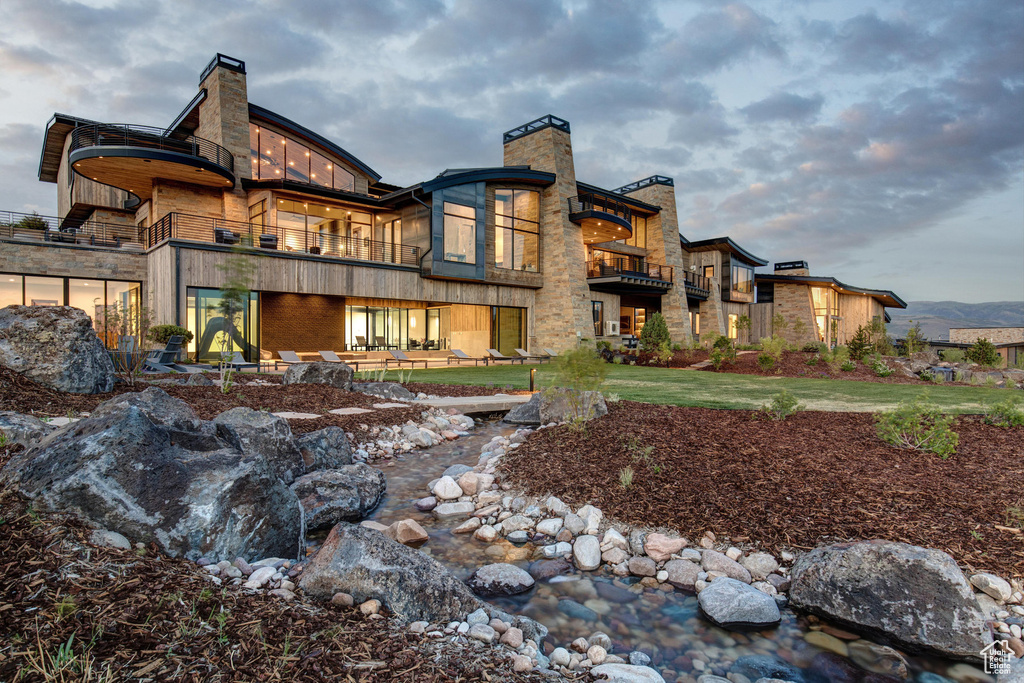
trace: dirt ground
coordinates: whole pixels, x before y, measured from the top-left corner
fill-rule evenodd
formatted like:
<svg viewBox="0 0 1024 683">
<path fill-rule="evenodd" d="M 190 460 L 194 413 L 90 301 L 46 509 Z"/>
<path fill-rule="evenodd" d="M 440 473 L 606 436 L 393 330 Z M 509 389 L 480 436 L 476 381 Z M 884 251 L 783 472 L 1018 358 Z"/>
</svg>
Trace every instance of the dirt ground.
<svg viewBox="0 0 1024 683">
<path fill-rule="evenodd" d="M 505 456 L 503 468 L 510 481 L 538 495 L 552 494 L 575 506 L 591 502 L 611 517 L 631 524 L 672 527 L 694 541 L 707 530 L 736 540 L 749 540 L 773 551 L 783 548 L 805 549 L 832 542 L 881 538 L 941 549 L 972 569 L 993 571 L 1004 576 L 1024 577 L 1024 534 L 1020 530 L 1024 503 L 1024 428 L 1005 429 L 984 424 L 979 417 L 959 417 L 954 425 L 961 438 L 957 453 L 945 461 L 933 453 L 896 449 L 877 438 L 870 414 L 801 412 L 782 422 L 770 421 L 756 412 L 665 406 L 625 402 L 610 405 L 609 414 L 591 422 L 582 433 L 563 426 L 534 433 L 526 444 Z M 626 466 L 635 470 L 630 487 L 623 487 L 620 476 Z"/>
</svg>

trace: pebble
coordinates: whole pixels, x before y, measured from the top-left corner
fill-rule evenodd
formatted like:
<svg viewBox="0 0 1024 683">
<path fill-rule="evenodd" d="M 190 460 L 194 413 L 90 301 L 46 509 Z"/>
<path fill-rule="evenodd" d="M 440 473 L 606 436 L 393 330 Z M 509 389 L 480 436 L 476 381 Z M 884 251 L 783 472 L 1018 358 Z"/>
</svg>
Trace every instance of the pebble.
<svg viewBox="0 0 1024 683">
<path fill-rule="evenodd" d="M 477 623 L 470 627 L 467 634 L 469 638 L 470 638 L 489 644 L 493 642 L 496 636 L 495 630 L 485 623 Z"/>
<path fill-rule="evenodd" d="M 591 571 L 596 569 L 600 566 L 601 560 L 601 556 L 600 545 L 596 536 L 590 535 L 578 536 L 573 546 L 573 555 L 576 566 L 581 570 L 586 571 Z"/>
<path fill-rule="evenodd" d="M 524 643 L 524 636 L 522 630 L 516 627 L 509 627 L 500 637 L 499 642 L 515 649 L 517 649 Z"/>
<path fill-rule="evenodd" d="M 532 670 L 533 666 L 532 660 L 528 657 L 524 655 L 513 655 L 512 662 L 513 660 L 513 671 L 521 673 L 524 673 Z"/>
<path fill-rule="evenodd" d="M 587 651 L 587 658 L 591 663 L 593 665 L 598 665 L 603 664 L 607 656 L 607 651 L 599 645 L 592 645 Z"/>
<path fill-rule="evenodd" d="M 490 620 L 488 615 L 482 607 L 467 615 L 466 622 L 472 626 L 479 624 L 488 624 Z"/>
<path fill-rule="evenodd" d="M 970 582 L 974 587 L 990 596 L 994 599 L 1002 602 L 1006 602 L 1010 599 L 1013 592 L 1009 583 L 1003 579 L 992 574 L 982 573 L 971 575 Z"/>
<path fill-rule="evenodd" d="M 588 642 L 586 638 L 579 637 L 570 644 L 572 650 L 578 653 L 585 653 L 590 647 Z"/>
<path fill-rule="evenodd" d="M 725 553 L 728 558 L 732 560 L 737 561 L 742 557 L 742 551 L 734 547 L 729 547 Z"/>
<path fill-rule="evenodd" d="M 650 656 L 643 652 L 639 651 L 631 651 L 628 657 L 629 664 L 636 666 L 646 666 L 650 664 L 651 660 Z"/>
<path fill-rule="evenodd" d="M 427 627 L 429 626 L 429 622 L 425 621 L 415 621 L 410 624 L 409 627 L 410 632 L 420 634 L 425 633 Z"/>
<path fill-rule="evenodd" d="M 502 634 L 506 633 L 509 627 L 507 623 L 496 617 L 490 620 L 489 624 L 497 633 Z"/>
<path fill-rule="evenodd" d="M 552 665 L 564 667 L 568 666 L 570 662 L 570 655 L 569 651 L 561 647 L 557 647 L 552 652 L 550 656 L 550 662 Z"/>
<path fill-rule="evenodd" d="M 334 594 L 331 600 L 332 604 L 339 606 L 350 607 L 354 605 L 354 598 L 349 594 L 342 592 Z"/>
<path fill-rule="evenodd" d="M 276 571 L 273 567 L 263 566 L 254 571 L 243 585 L 245 588 L 256 589 L 261 588 L 267 584 Z"/>
<path fill-rule="evenodd" d="M 359 608 L 362 614 L 369 616 L 370 615 L 375 615 L 379 613 L 381 606 L 381 602 L 375 599 L 371 599 L 359 605 Z"/>
<path fill-rule="evenodd" d="M 591 646 L 596 645 L 603 647 L 606 651 L 610 651 L 612 648 L 612 642 L 609 636 L 603 632 L 599 631 L 595 631 L 587 640 Z"/>
</svg>

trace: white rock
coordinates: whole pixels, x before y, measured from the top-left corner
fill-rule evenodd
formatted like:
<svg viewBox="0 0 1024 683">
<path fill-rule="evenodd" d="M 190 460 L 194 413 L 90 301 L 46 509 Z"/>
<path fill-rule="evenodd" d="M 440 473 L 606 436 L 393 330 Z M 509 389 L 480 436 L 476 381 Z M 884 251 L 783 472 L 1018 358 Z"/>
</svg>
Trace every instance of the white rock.
<svg viewBox="0 0 1024 683">
<path fill-rule="evenodd" d="M 576 566 L 581 570 L 585 571 L 589 571 L 599 568 L 601 561 L 601 557 L 600 544 L 596 536 L 590 535 L 584 535 L 576 538 L 573 547 L 573 555 Z"/>
<path fill-rule="evenodd" d="M 478 529 L 483 525 L 479 517 L 472 517 L 471 518 L 457 527 L 452 529 L 452 533 L 459 534 L 472 533 Z"/>
<path fill-rule="evenodd" d="M 605 533 L 602 539 L 602 547 L 608 546 L 628 550 L 628 540 L 618 531 L 614 528 L 609 528 Z"/>
<path fill-rule="evenodd" d="M 569 507 L 558 498 L 554 496 L 550 496 L 545 502 L 544 507 L 553 514 L 559 515 L 563 515 L 569 511 Z"/>
<path fill-rule="evenodd" d="M 740 564 L 749 571 L 753 580 L 758 581 L 764 581 L 768 575 L 774 573 L 779 569 L 779 565 L 773 556 L 767 553 L 759 552 L 745 556 L 740 560 Z"/>
<path fill-rule="evenodd" d="M 432 493 L 440 500 L 453 500 L 457 499 L 463 495 L 463 490 L 455 480 L 449 476 L 442 476 L 432 488 Z"/>
<path fill-rule="evenodd" d="M 584 530 L 586 534 L 596 534 L 599 528 L 600 523 L 603 517 L 602 511 L 594 506 L 588 504 L 580 508 L 576 514 L 583 521 L 585 526 Z"/>
<path fill-rule="evenodd" d="M 537 532 L 550 536 L 555 536 L 561 528 L 563 523 L 562 519 L 558 518 L 549 518 L 541 521 L 537 523 L 536 528 Z"/>
<path fill-rule="evenodd" d="M 659 582 L 663 582 L 667 581 L 669 574 L 666 570 L 661 570 L 656 573 L 656 578 Z"/>
<path fill-rule="evenodd" d="M 564 520 L 564 528 L 574 535 L 577 535 L 584 531 L 586 524 L 580 517 L 570 512 L 565 515 Z"/>
<path fill-rule="evenodd" d="M 267 584 L 276 571 L 272 566 L 262 566 L 255 570 L 250 576 L 248 580 L 242 586 L 250 589 L 257 589 L 261 588 Z"/>
<path fill-rule="evenodd" d="M 514 531 L 527 530 L 534 528 L 534 520 L 524 515 L 513 515 L 502 521 L 502 530 L 506 535 Z"/>
<path fill-rule="evenodd" d="M 570 653 L 565 648 L 557 647 L 552 652 L 550 656 L 550 664 L 558 666 L 568 666 L 570 659 Z"/>
<path fill-rule="evenodd" d="M 617 663 L 606 663 L 595 667 L 589 672 L 596 677 L 604 676 L 608 683 L 665 683 L 665 679 L 655 670 L 649 667 Z"/>
<path fill-rule="evenodd" d="M 742 551 L 735 547 L 731 547 L 726 550 L 726 556 L 734 561 L 738 561 L 742 555 Z"/>
<path fill-rule="evenodd" d="M 1004 602 L 1010 599 L 1013 592 L 1009 583 L 1001 578 L 992 574 L 984 573 L 971 575 L 970 582 L 974 587 L 995 599 Z"/>
<path fill-rule="evenodd" d="M 486 542 L 493 542 L 498 536 L 498 532 L 493 526 L 487 525 L 482 526 L 474 532 L 474 538 Z"/>
<path fill-rule="evenodd" d="M 432 510 L 432 514 L 438 519 L 454 517 L 469 517 L 475 510 L 475 505 L 471 502 L 449 502 L 440 504 Z"/>
<path fill-rule="evenodd" d="M 493 642 L 496 636 L 495 630 L 487 624 L 475 624 L 469 628 L 468 637 L 489 644 Z"/>
</svg>

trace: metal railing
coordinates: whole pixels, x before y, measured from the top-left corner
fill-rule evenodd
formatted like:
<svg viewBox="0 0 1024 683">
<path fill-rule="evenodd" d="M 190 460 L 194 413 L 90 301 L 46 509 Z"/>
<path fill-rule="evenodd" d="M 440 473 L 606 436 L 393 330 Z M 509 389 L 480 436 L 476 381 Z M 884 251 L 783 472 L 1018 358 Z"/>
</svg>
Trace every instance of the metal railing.
<svg viewBox="0 0 1024 683">
<path fill-rule="evenodd" d="M 582 193 L 574 197 L 569 197 L 569 207 L 570 215 L 590 211 L 597 211 L 621 217 L 631 224 L 631 210 L 626 204 L 602 195 L 587 193 Z"/>
<path fill-rule="evenodd" d="M 706 296 L 710 295 L 711 286 L 710 282 L 710 278 L 699 274 L 695 272 L 684 271 L 685 287 L 692 289 L 697 290 Z"/>
<path fill-rule="evenodd" d="M 61 228 L 61 219 L 57 217 L 6 211 L 0 211 L 0 238 L 47 243 L 63 243 L 115 248 L 141 249 L 142 243 L 137 226 L 128 224 L 120 224 L 91 221 L 84 221 L 72 227 Z"/>
<path fill-rule="evenodd" d="M 648 186 L 658 184 L 665 185 L 670 187 L 674 187 L 674 180 L 670 177 L 658 175 L 653 175 L 615 189 L 610 191 L 617 194 L 626 194 Z"/>
<path fill-rule="evenodd" d="M 673 268 L 665 265 L 646 263 L 643 259 L 632 257 L 623 257 L 621 258 L 610 258 L 594 260 L 587 262 L 587 278 L 608 277 L 636 277 L 673 283 Z"/>
<path fill-rule="evenodd" d="M 503 144 L 507 143 L 541 129 L 552 127 L 570 134 L 570 125 L 568 121 L 549 114 L 517 127 L 503 134 Z"/>
<path fill-rule="evenodd" d="M 91 147 L 134 147 L 174 152 L 206 160 L 234 174 L 234 160 L 232 154 L 225 148 L 211 141 L 194 136 L 171 137 L 168 130 L 160 128 L 125 124 L 95 124 L 76 127 L 72 132 L 70 151 Z"/>
<path fill-rule="evenodd" d="M 415 266 L 419 265 L 419 251 L 418 247 L 327 233 L 190 215 L 170 212 L 142 233 L 147 248 L 171 238 L 280 251 Z"/>
</svg>

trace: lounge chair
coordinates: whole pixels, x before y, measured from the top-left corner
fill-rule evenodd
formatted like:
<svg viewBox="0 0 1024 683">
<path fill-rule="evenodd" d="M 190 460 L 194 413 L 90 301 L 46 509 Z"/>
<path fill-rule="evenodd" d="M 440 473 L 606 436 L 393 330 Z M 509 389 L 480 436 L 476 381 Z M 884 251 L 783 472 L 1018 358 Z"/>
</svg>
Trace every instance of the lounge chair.
<svg viewBox="0 0 1024 683">
<path fill-rule="evenodd" d="M 362 336 L 355 336 L 356 341 L 355 348 L 359 348 L 360 347 L 364 350 L 368 350 L 368 347 L 366 338 Z"/>
<path fill-rule="evenodd" d="M 453 360 L 457 360 L 459 365 L 463 361 L 470 360 L 474 362 L 474 365 L 478 365 L 481 360 L 487 365 L 489 360 L 486 358 L 481 358 L 471 357 L 464 352 L 458 349 L 451 349 L 451 355 L 447 357 L 448 365 L 451 365 Z"/>
<path fill-rule="evenodd" d="M 520 356 L 528 360 L 536 360 L 540 362 L 544 362 L 546 360 L 550 360 L 550 355 L 545 355 L 530 353 L 525 350 L 519 348 L 515 348 L 516 353 Z"/>
<path fill-rule="evenodd" d="M 376 336 L 375 339 L 377 349 L 385 350 L 396 349 L 398 345 L 388 344 L 385 338 L 380 336 Z"/>
<path fill-rule="evenodd" d="M 259 370 L 259 363 L 246 362 L 240 351 L 236 351 L 231 354 L 231 358 L 222 364 L 226 365 L 237 371 L 241 371 L 247 369 L 254 369 Z"/>
<path fill-rule="evenodd" d="M 403 351 L 397 350 L 389 350 L 388 352 L 392 357 L 392 359 L 398 363 L 399 367 L 404 363 L 408 363 L 413 368 L 415 368 L 416 363 L 422 363 L 425 369 L 427 368 L 428 359 L 410 359 Z"/>
<path fill-rule="evenodd" d="M 318 352 L 323 360 L 323 361 L 335 363 L 343 363 L 342 359 L 339 358 L 335 352 L 331 350 L 327 351 L 322 350 Z"/>
<path fill-rule="evenodd" d="M 494 349 L 485 349 L 489 355 L 489 359 L 495 362 L 508 361 L 513 364 L 516 362 L 524 363 L 526 359 L 523 357 L 513 357 L 507 356 Z"/>
<path fill-rule="evenodd" d="M 547 354 L 549 359 L 558 357 L 558 353 L 552 350 L 547 348 L 543 348 L 542 351 L 543 351 Z"/>
<path fill-rule="evenodd" d="M 334 363 L 343 363 L 353 367 L 354 370 L 358 371 L 360 363 L 359 361 L 347 361 L 340 359 L 334 351 L 318 351 L 324 361 Z M 386 359 L 377 360 L 365 361 L 366 364 L 376 367 L 380 367 L 382 363 L 386 367 Z"/>
<path fill-rule="evenodd" d="M 293 351 L 279 351 L 278 354 L 280 358 L 277 362 L 288 364 L 295 364 L 305 362 Z"/>
<path fill-rule="evenodd" d="M 152 372 L 164 373 L 189 372 L 186 367 L 177 364 L 178 355 L 182 348 L 183 340 L 183 335 L 173 335 L 168 340 L 164 349 L 150 352 L 144 360 L 144 368 Z M 130 343 L 134 346 L 135 341 L 133 336 Z"/>
</svg>

